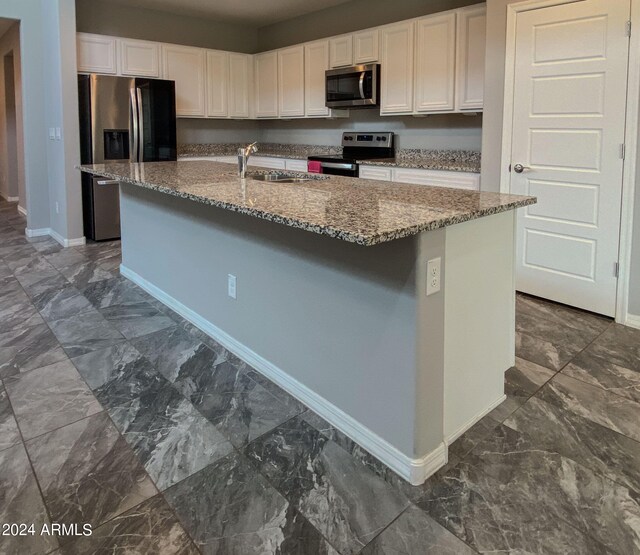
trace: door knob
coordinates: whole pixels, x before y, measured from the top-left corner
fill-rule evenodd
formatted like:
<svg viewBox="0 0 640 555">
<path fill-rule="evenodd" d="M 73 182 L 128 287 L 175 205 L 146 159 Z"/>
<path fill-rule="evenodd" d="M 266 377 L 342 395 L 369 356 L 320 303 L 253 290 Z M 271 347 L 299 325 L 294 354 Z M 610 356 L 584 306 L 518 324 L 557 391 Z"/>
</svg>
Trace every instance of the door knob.
<svg viewBox="0 0 640 555">
<path fill-rule="evenodd" d="M 531 169 L 528 167 L 526 167 L 521 164 L 515 164 L 513 168 L 516 173 L 522 173 L 526 170 L 527 170 Z"/>
</svg>

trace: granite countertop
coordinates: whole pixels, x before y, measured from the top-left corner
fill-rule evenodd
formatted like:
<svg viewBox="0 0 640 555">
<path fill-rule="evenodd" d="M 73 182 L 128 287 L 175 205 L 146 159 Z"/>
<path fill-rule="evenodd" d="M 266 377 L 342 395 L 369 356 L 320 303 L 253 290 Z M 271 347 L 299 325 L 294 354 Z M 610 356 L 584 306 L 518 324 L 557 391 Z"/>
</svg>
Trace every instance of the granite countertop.
<svg viewBox="0 0 640 555">
<path fill-rule="evenodd" d="M 209 161 L 179 161 L 132 164 L 117 162 L 79 167 L 82 171 L 133 184 L 144 188 L 264 219 L 366 246 L 373 245 L 502 212 L 535 203 L 535 197 L 519 196 L 353 178 L 291 172 L 277 172 L 293 176 L 310 177 L 311 181 L 299 183 L 279 183 L 258 181 L 250 178 L 241 180 L 228 164 Z M 273 171 L 257 169 L 249 172 L 249 176 Z"/>
<path fill-rule="evenodd" d="M 480 173 L 481 153 L 476 151 L 455 150 L 397 149 L 395 158 L 389 159 L 363 161 L 362 165 L 370 165 L 449 171 L 455 171 L 475 173 Z M 261 143 L 255 156 L 277 157 L 295 159 L 306 159 L 310 156 L 342 155 L 342 146 L 302 145 L 297 145 L 274 143 Z M 238 143 L 214 143 L 212 144 L 184 144 L 178 146 L 178 156 L 183 158 L 213 156 L 227 156 L 236 155 L 238 148 L 246 145 Z"/>
</svg>

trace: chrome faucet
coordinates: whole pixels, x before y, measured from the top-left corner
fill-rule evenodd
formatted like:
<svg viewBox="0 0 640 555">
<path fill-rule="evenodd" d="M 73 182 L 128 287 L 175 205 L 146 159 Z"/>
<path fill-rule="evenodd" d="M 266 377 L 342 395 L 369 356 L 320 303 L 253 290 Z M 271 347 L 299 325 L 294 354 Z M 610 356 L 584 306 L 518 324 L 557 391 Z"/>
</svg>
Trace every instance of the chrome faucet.
<svg viewBox="0 0 640 555">
<path fill-rule="evenodd" d="M 258 150 L 256 142 L 250 144 L 243 148 L 238 148 L 238 161 L 239 177 L 243 179 L 246 177 L 247 164 L 250 156 Z"/>
</svg>

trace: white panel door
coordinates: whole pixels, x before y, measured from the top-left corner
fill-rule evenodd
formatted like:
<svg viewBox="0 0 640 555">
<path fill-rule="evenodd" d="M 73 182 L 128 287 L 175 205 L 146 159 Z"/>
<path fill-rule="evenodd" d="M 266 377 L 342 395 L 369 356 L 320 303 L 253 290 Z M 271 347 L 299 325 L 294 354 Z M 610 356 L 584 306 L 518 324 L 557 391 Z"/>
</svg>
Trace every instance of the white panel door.
<svg viewBox="0 0 640 555">
<path fill-rule="evenodd" d="M 78 72 L 87 73 L 92 73 L 117 74 L 116 39 L 113 37 L 84 33 L 77 33 L 77 68 Z"/>
<path fill-rule="evenodd" d="M 382 28 L 381 33 L 381 115 L 389 114 L 408 113 L 413 112 L 414 30 L 414 22 L 410 21 Z"/>
<path fill-rule="evenodd" d="M 301 45 L 278 50 L 278 109 L 280 117 L 300 117 L 305 115 L 304 68 L 304 47 Z"/>
<path fill-rule="evenodd" d="M 325 104 L 325 72 L 329 66 L 329 42 L 325 40 L 306 44 L 305 49 L 305 112 L 307 116 L 328 116 L 330 111 Z"/>
<path fill-rule="evenodd" d="M 455 75 L 456 53 L 456 12 L 441 15 L 429 16 L 416 21 L 416 54 L 415 77 L 415 112 L 432 112 L 453 111 L 455 107 Z"/>
<path fill-rule="evenodd" d="M 345 35 L 330 39 L 330 67 L 333 68 L 349 66 L 353 65 L 353 35 Z"/>
<path fill-rule="evenodd" d="M 379 29 L 372 29 L 355 33 L 353 36 L 353 58 L 354 64 L 363 64 L 375 62 L 379 60 Z"/>
<path fill-rule="evenodd" d="M 207 117 L 218 118 L 227 117 L 228 113 L 228 92 L 229 70 L 229 57 L 228 52 L 212 50 L 206 51 L 207 98 L 206 113 Z"/>
<path fill-rule="evenodd" d="M 629 0 L 586 0 L 575 3 L 523 12 L 517 16 L 511 192 L 538 196 L 538 204 L 526 208 L 518 217 L 517 290 L 610 316 L 615 314 L 617 278 L 613 272 L 618 256 L 623 165 L 621 146 L 624 140 L 628 45 L 626 23 L 630 14 Z"/>
<path fill-rule="evenodd" d="M 158 43 L 147 41 L 124 39 L 120 39 L 120 74 L 127 76 L 136 76 L 159 77 L 160 71 L 159 61 L 160 55 L 160 47 Z"/>
<path fill-rule="evenodd" d="M 204 117 L 206 112 L 205 89 L 205 50 L 198 48 L 165 44 L 162 47 L 163 78 L 175 81 L 176 97 L 176 111 L 178 116 L 187 117 Z"/>
<path fill-rule="evenodd" d="M 457 49 L 457 60 L 456 65 L 457 75 L 456 108 L 461 111 L 479 111 L 483 109 L 486 34 L 486 4 L 458 10 Z"/>
<path fill-rule="evenodd" d="M 255 55 L 254 60 L 255 64 L 254 68 L 255 90 L 255 115 L 259 118 L 278 117 L 278 73 L 277 52 L 274 51 Z"/>
<path fill-rule="evenodd" d="M 229 53 L 229 82 L 228 115 L 232 118 L 250 118 L 250 97 L 252 62 L 252 56 L 247 54 L 233 53 Z"/>
</svg>

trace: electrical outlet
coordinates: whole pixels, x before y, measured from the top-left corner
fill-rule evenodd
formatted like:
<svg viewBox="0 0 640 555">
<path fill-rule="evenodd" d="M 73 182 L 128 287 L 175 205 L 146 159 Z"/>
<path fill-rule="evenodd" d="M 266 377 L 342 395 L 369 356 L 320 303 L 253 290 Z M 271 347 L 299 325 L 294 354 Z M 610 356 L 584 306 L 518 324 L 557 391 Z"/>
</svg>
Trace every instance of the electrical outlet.
<svg viewBox="0 0 640 555">
<path fill-rule="evenodd" d="M 235 275 L 229 274 L 228 275 L 228 296 L 234 299 L 238 298 L 237 297 L 237 279 Z"/>
<path fill-rule="evenodd" d="M 427 296 L 432 295 L 440 291 L 441 287 L 441 257 L 427 261 L 427 290 L 426 292 Z"/>
</svg>

